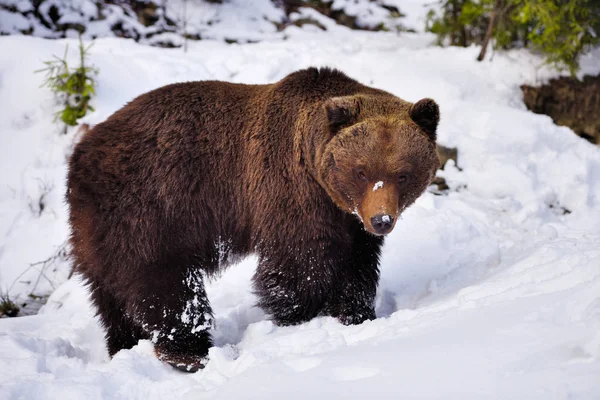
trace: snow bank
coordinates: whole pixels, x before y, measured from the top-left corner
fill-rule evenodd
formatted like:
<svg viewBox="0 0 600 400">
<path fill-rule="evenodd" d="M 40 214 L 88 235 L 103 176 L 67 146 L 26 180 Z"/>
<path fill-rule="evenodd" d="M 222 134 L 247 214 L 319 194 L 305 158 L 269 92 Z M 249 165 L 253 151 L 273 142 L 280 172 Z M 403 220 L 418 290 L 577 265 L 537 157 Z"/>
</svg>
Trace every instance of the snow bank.
<svg viewBox="0 0 600 400">
<path fill-rule="evenodd" d="M 185 38 L 226 40 L 243 43 L 286 38 L 282 29 L 297 19 L 288 15 L 283 2 L 272 0 L 230 0 L 219 2 L 180 0 L 145 0 L 124 2 L 85 0 L 46 0 L 40 4 L 33 0 L 0 0 L 0 35 L 15 35 L 24 34 L 48 38 L 76 38 L 80 32 L 85 39 L 112 37 L 132 38 L 141 43 L 168 47 L 181 46 Z M 346 21 L 353 18 L 355 27 L 366 29 L 386 29 L 395 31 L 402 28 L 400 16 L 397 12 L 393 13 L 379 2 L 360 0 L 331 0 L 300 7 L 301 2 L 295 7 L 289 5 L 290 9 L 298 9 L 300 15 L 312 14 L 309 19 L 321 21 L 321 26 L 327 29 L 336 25 L 335 21 L 315 10 L 330 8 L 333 13 L 342 14 Z M 424 21 L 418 18 L 410 21 L 410 25 L 421 25 L 419 29 L 424 28 Z M 412 4 L 411 11 L 418 7 Z"/>
<path fill-rule="evenodd" d="M 92 0 L 46 0 L 40 5 L 31 0 L 0 0 L 0 28 L 1 34 L 29 34 L 46 38 L 77 37 L 78 32 L 82 32 L 84 37 L 90 39 L 104 37 L 124 37 L 133 38 L 144 43 L 156 42 L 155 36 L 159 34 L 171 33 L 181 40 L 185 34 L 195 37 L 238 40 L 243 41 L 260 40 L 277 31 L 275 24 L 282 21 L 285 16 L 284 12 L 269 0 L 257 0 L 250 2 L 243 0 L 232 0 L 219 4 L 202 1 L 181 0 L 125 2 L 100 2 Z"/>
<path fill-rule="evenodd" d="M 458 168 L 450 164 L 442 174 L 452 189 L 447 197 L 427 193 L 407 210 L 386 242 L 376 309 L 379 319 L 347 328 L 331 318 L 319 318 L 297 327 L 275 327 L 255 304 L 249 283 L 257 260 L 248 258 L 208 285 L 216 316 L 215 344 L 207 368 L 193 375 L 182 374 L 156 361 L 149 341 L 107 359 L 100 328 L 88 303 L 86 290 L 74 279 L 56 289 L 39 315 L 0 321 L 0 398 L 72 399 L 230 398 L 382 397 L 387 398 L 522 398 L 532 399 L 595 398 L 600 397 L 600 184 L 600 150 L 547 118 L 527 111 L 520 99 L 519 84 L 540 82 L 554 74 L 541 66 L 541 60 L 521 51 L 495 54 L 493 62 L 476 63 L 477 48 L 431 48 L 432 37 L 426 34 L 402 35 L 337 30 L 327 35 L 290 26 L 287 40 L 233 46 L 211 41 L 191 42 L 188 53 L 142 46 L 130 40 L 98 39 L 89 58 L 100 70 L 95 109 L 84 121 L 94 125 L 137 95 L 170 82 L 205 79 L 252 83 L 272 82 L 297 69 L 313 65 L 335 66 L 365 83 L 382 88 L 410 101 L 433 96 L 441 106 L 440 143 L 459 147 Z M 53 96 L 39 87 L 42 77 L 31 73 L 53 54 L 62 54 L 67 40 L 51 41 L 25 37 L 0 37 L 0 172 L 0 287 L 5 288 L 31 263 L 44 259 L 66 239 L 68 233 L 63 195 L 66 158 L 74 135 L 60 136 L 52 122 Z M 12 296 L 26 296 L 39 274 L 31 269 L 11 289 Z M 65 262 L 46 274 L 55 285 L 64 282 L 69 270 Z M 34 206 L 44 186 L 50 187 L 41 214 Z M 590 70 L 600 67 L 598 53 L 586 64 Z"/>
</svg>

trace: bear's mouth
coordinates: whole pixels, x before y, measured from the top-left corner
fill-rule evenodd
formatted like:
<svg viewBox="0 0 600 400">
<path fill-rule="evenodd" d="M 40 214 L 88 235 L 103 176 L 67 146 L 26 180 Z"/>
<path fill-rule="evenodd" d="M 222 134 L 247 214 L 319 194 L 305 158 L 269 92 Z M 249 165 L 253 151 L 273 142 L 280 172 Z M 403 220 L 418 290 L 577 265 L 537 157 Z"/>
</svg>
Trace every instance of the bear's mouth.
<svg viewBox="0 0 600 400">
<path fill-rule="evenodd" d="M 357 217 L 364 226 L 364 221 L 361 215 L 358 210 L 358 208 L 355 204 L 354 208 L 351 213 Z"/>
</svg>

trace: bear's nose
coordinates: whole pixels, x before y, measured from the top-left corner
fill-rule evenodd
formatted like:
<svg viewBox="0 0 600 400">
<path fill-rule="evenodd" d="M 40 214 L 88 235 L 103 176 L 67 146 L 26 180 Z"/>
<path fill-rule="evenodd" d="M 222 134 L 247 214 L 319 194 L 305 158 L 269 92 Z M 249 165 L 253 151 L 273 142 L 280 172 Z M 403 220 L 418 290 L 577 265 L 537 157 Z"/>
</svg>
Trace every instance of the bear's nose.
<svg viewBox="0 0 600 400">
<path fill-rule="evenodd" d="M 382 235 L 386 234 L 390 232 L 393 225 L 394 217 L 390 215 L 386 214 L 380 214 L 371 218 L 371 224 L 376 233 Z"/>
</svg>

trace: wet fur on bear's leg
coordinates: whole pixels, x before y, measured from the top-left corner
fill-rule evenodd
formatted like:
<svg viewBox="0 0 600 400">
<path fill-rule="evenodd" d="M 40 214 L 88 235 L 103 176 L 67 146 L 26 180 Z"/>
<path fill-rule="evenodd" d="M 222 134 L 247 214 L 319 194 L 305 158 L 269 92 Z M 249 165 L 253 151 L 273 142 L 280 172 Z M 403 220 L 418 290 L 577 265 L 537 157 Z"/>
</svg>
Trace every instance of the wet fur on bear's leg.
<svg viewBox="0 0 600 400">
<path fill-rule="evenodd" d="M 203 367 L 212 343 L 209 331 L 212 327 L 213 321 L 212 311 L 206 294 L 201 269 L 158 264 L 144 268 L 144 279 L 136 279 L 129 287 L 126 313 L 154 344 L 158 358 L 183 371 L 193 372 Z M 163 274 L 168 267 L 170 274 Z M 176 261 L 176 256 L 170 258 Z"/>
<path fill-rule="evenodd" d="M 129 349 L 136 345 L 140 339 L 148 339 L 148 335 L 125 314 L 122 303 L 117 300 L 112 294 L 93 282 L 89 282 L 92 302 L 96 307 L 100 321 L 106 331 L 105 337 L 109 354 L 112 357 L 119 351 L 123 349 Z"/>
<path fill-rule="evenodd" d="M 383 237 L 370 234 L 361 229 L 355 235 L 352 250 L 352 256 L 348 265 L 344 266 L 327 301 L 323 313 L 337 318 L 346 325 L 359 324 L 367 320 L 372 320 L 376 318 L 374 304 L 379 277 L 379 258 L 383 241 Z"/>
<path fill-rule="evenodd" d="M 303 244 L 302 248 L 291 248 L 280 245 L 274 245 L 267 249 L 263 249 L 260 255 L 257 271 L 253 279 L 255 292 L 259 299 L 258 305 L 266 311 L 278 325 L 291 325 L 305 322 L 315 317 L 321 313 L 336 278 L 338 266 L 342 264 L 341 259 L 337 257 L 344 252 L 339 252 L 340 244 L 335 245 L 330 240 L 298 240 Z"/>
<path fill-rule="evenodd" d="M 301 240 L 302 248 L 292 248 L 274 245 L 260 256 L 258 269 L 254 277 L 255 292 L 259 298 L 259 306 L 272 316 L 274 321 L 280 325 L 290 325 L 305 322 L 319 315 L 330 315 L 337 318 L 344 324 L 357 324 L 375 318 L 374 303 L 379 276 L 379 258 L 383 237 L 373 235 L 365 231 L 357 220 L 346 220 L 353 235 L 342 240 L 323 239 L 316 240 Z"/>
<path fill-rule="evenodd" d="M 86 274 L 91 294 L 91 300 L 96 307 L 101 322 L 106 331 L 106 340 L 108 351 L 111 357 L 123 349 L 129 349 L 138 344 L 139 339 L 148 339 L 152 341 L 158 358 L 176 368 L 186 372 L 194 372 L 203 367 L 207 360 L 208 350 L 212 345 L 209 331 L 212 327 L 213 316 L 204 286 L 202 270 L 196 267 L 185 267 L 179 265 L 203 265 L 199 258 L 195 260 L 174 255 L 165 257 L 166 261 L 140 267 L 133 266 L 127 269 L 128 274 L 122 276 L 117 287 L 105 276 Z M 78 269 L 81 272 L 89 270 L 81 264 Z M 206 258 L 210 260 L 213 256 L 212 247 Z M 209 261 L 205 261 L 205 265 L 212 265 Z"/>
</svg>

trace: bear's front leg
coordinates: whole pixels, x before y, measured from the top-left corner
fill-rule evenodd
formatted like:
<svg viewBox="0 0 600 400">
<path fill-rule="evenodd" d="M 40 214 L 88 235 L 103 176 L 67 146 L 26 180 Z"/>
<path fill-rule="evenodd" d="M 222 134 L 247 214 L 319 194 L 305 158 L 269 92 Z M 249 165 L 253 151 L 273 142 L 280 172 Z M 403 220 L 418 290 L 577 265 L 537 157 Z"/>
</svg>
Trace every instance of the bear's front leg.
<svg viewBox="0 0 600 400">
<path fill-rule="evenodd" d="M 194 372 L 203 367 L 207 360 L 208 350 L 212 345 L 211 337 L 209 331 L 212 327 L 213 321 L 212 311 L 205 291 L 202 273 L 199 269 L 179 267 L 165 266 L 165 269 L 146 270 L 147 278 L 138 280 L 139 286 L 134 286 L 129 290 L 136 293 L 135 307 L 129 311 L 135 321 L 148 336 L 154 344 L 157 357 L 176 368 L 186 372 Z"/>
<path fill-rule="evenodd" d="M 355 236 L 350 252 L 351 256 L 347 264 L 339 267 L 334 289 L 330 294 L 324 308 L 324 314 L 338 318 L 344 325 L 359 324 L 367 320 L 376 319 L 374 305 L 379 276 L 379 262 L 380 250 L 383 243 L 383 237 L 373 235 L 361 229 Z"/>
<path fill-rule="evenodd" d="M 258 305 L 269 314 L 278 325 L 292 325 L 308 321 L 321 313 L 327 298 L 334 286 L 335 270 L 339 262 L 332 253 L 332 249 L 337 249 L 330 242 L 323 240 L 297 240 L 302 244 L 297 247 L 279 245 L 273 245 L 259 250 L 259 265 L 253 279 L 255 292 L 259 298 Z"/>
</svg>

